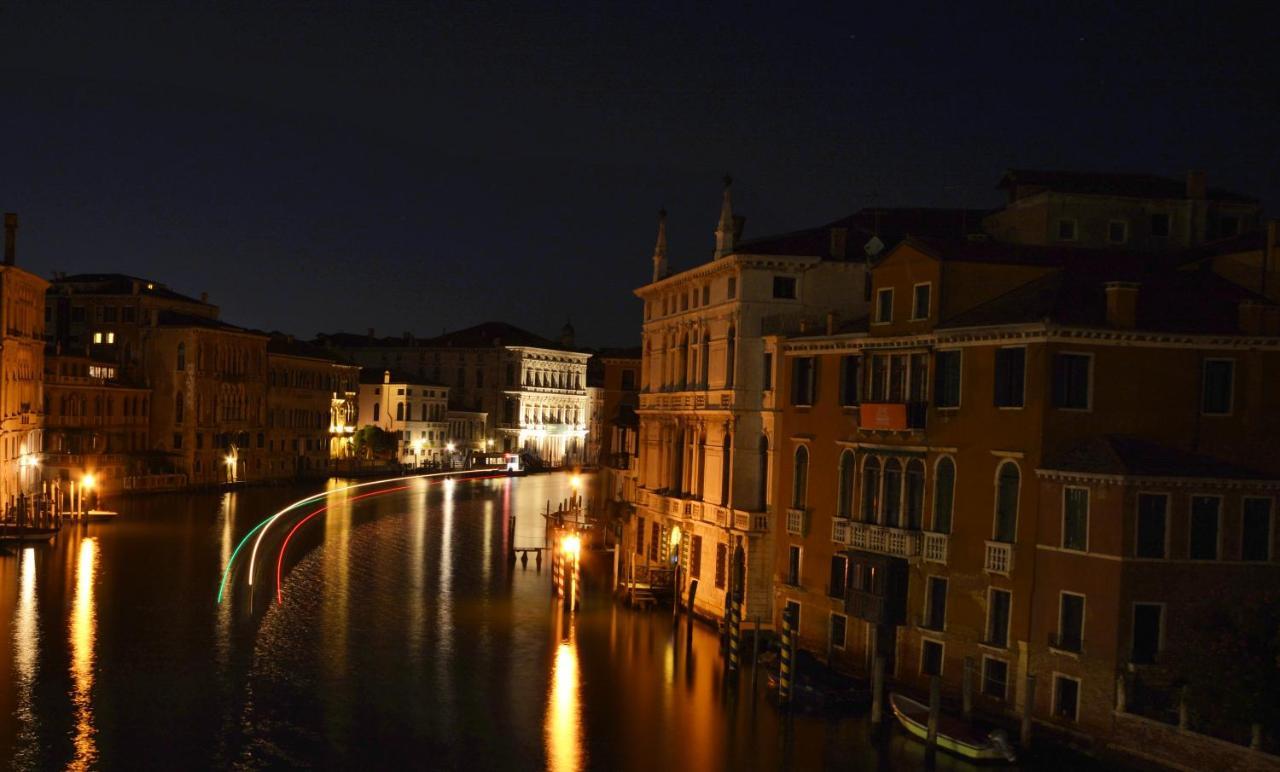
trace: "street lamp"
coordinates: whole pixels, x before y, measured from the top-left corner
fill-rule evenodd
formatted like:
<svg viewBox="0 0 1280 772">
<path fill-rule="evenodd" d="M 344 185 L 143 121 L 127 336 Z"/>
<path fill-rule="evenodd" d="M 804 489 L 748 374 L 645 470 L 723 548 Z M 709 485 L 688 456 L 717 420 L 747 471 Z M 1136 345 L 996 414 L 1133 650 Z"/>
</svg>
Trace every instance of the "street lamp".
<svg viewBox="0 0 1280 772">
<path fill-rule="evenodd" d="M 86 493 L 90 494 L 90 506 L 91 504 L 91 495 L 96 483 L 96 478 L 92 472 L 86 472 L 83 476 L 81 482 L 81 503 L 80 508 L 83 513 L 84 510 Z"/>
</svg>

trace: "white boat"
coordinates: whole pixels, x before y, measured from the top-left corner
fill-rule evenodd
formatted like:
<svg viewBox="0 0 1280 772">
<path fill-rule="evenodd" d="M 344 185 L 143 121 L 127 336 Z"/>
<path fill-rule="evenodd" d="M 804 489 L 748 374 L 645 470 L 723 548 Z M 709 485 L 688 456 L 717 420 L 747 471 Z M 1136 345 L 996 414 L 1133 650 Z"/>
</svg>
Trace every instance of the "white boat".
<svg viewBox="0 0 1280 772">
<path fill-rule="evenodd" d="M 1003 730 L 985 731 L 973 723 L 952 715 L 940 714 L 938 720 L 936 739 L 938 747 L 967 759 L 982 761 L 1014 762 L 1016 756 Z M 927 742 L 929 706 L 893 692 L 889 697 L 892 710 L 902 726 L 913 736 Z"/>
<path fill-rule="evenodd" d="M 107 510 L 92 509 L 85 514 L 86 520 L 96 522 L 111 521 L 118 517 L 118 512 Z"/>
</svg>

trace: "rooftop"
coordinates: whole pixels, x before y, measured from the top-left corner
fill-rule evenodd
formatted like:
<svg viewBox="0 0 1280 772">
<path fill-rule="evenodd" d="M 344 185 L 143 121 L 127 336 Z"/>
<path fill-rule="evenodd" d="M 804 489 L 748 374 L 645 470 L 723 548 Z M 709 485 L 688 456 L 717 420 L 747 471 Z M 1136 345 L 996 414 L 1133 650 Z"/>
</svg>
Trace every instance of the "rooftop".
<svg viewBox="0 0 1280 772">
<path fill-rule="evenodd" d="M 452 332 L 446 332 L 437 337 L 419 338 L 410 335 L 382 337 L 343 332 L 321 333 L 316 336 L 315 343 L 322 345 L 343 348 L 486 348 L 498 346 L 525 346 L 568 351 L 579 351 L 505 322 L 490 321 Z"/>
<path fill-rule="evenodd" d="M 443 385 L 430 382 L 419 376 L 403 371 L 392 368 L 378 367 L 366 367 L 361 369 L 359 379 L 360 384 L 384 384 L 384 374 L 390 371 L 390 384 L 403 384 L 417 386 L 423 386 L 442 389 L 450 388 Z"/>
<path fill-rule="evenodd" d="M 1010 169 L 1002 176 L 997 188 L 1012 191 L 1016 188 L 1030 188 L 1034 190 L 1019 193 L 1016 198 L 1033 195 L 1042 189 L 1056 192 L 1138 198 L 1180 200 L 1189 198 L 1187 180 L 1141 173 L 1091 172 L 1056 170 Z M 1257 204 L 1257 199 L 1220 188 L 1208 187 L 1205 196 L 1210 200 Z"/>
<path fill-rule="evenodd" d="M 195 298 L 173 291 L 163 284 L 152 280 L 120 273 L 87 273 L 81 274 L 55 276 L 51 281 L 51 291 L 56 291 L 60 288 L 71 289 L 73 285 L 96 285 L 91 289 L 86 287 L 76 288 L 76 292 L 83 294 L 128 295 L 134 294 L 134 286 L 138 286 L 138 294 L 142 294 L 195 304 L 211 305 L 207 301 Z"/>
<path fill-rule="evenodd" d="M 990 211 L 972 209 L 898 208 L 864 208 L 845 217 L 818 227 L 745 240 L 735 245 L 734 254 L 747 254 L 789 256 L 813 256 L 837 260 L 864 260 L 868 257 L 865 247 L 876 236 L 883 245 L 881 252 L 893 247 L 910 233 L 960 239 L 970 233 L 981 232 L 981 220 Z M 838 253 L 833 252 L 832 232 L 836 229 L 845 229 L 848 235 Z"/>
</svg>

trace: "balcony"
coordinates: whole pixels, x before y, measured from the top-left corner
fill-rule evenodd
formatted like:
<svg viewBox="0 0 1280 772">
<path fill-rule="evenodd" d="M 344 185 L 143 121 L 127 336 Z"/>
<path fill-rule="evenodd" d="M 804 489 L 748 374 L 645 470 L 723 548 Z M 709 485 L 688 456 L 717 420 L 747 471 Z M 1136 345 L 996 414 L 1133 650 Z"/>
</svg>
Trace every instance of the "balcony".
<svg viewBox="0 0 1280 772">
<path fill-rule="evenodd" d="M 841 518 L 836 518 L 832 520 L 832 541 L 837 544 L 846 545 L 851 542 L 851 521 Z"/>
<path fill-rule="evenodd" d="M 850 615 L 863 620 L 877 624 L 890 622 L 887 613 L 887 599 L 883 596 L 859 590 L 849 590 L 846 602 L 846 610 Z"/>
<path fill-rule="evenodd" d="M 1013 567 L 1013 544 L 1006 542 L 986 541 L 984 567 L 987 572 L 1009 576 Z"/>
<path fill-rule="evenodd" d="M 872 524 L 870 523 L 850 523 L 851 533 L 850 545 L 856 549 L 908 558 L 918 555 L 920 551 L 920 532 L 907 530 Z"/>
<path fill-rule="evenodd" d="M 1083 650 L 1083 640 L 1081 634 L 1078 632 L 1053 632 L 1048 635 L 1048 647 L 1056 652 L 1080 655 Z"/>
<path fill-rule="evenodd" d="M 925 561 L 943 564 L 947 564 L 949 541 L 949 534 L 929 532 L 924 532 L 923 537 L 923 545 L 922 554 Z"/>
<path fill-rule="evenodd" d="M 792 508 L 787 509 L 787 530 L 788 534 L 800 536 L 804 536 L 807 531 L 807 513 L 804 509 Z"/>
<path fill-rule="evenodd" d="M 746 532 L 766 532 L 769 530 L 767 513 L 756 513 L 741 511 L 734 511 L 733 516 L 733 529 Z"/>
<path fill-rule="evenodd" d="M 640 409 L 672 411 L 686 410 L 731 409 L 737 404 L 737 395 L 735 389 L 700 389 L 695 385 L 689 385 L 675 390 L 665 390 L 640 394 Z"/>
<path fill-rule="evenodd" d="M 925 429 L 928 402 L 864 402 L 859 407 L 858 430 L 863 431 L 916 431 Z"/>
</svg>

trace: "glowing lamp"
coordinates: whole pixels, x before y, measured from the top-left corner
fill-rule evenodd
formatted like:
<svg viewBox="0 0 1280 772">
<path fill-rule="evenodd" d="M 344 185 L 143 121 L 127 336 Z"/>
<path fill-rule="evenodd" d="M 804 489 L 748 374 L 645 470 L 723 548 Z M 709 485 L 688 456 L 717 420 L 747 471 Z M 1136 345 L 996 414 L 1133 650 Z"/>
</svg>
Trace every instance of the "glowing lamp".
<svg viewBox="0 0 1280 772">
<path fill-rule="evenodd" d="M 84 489 L 92 489 L 96 483 L 95 476 L 91 473 L 86 473 L 82 478 L 81 484 Z"/>
<path fill-rule="evenodd" d="M 447 443 L 446 447 L 449 452 L 453 452 L 455 449 L 455 444 L 452 442 L 448 442 L 450 443 Z"/>
<path fill-rule="evenodd" d="M 576 558 L 579 554 L 581 545 L 580 538 L 576 535 L 568 535 L 562 541 L 562 548 L 563 552 Z"/>
<path fill-rule="evenodd" d="M 570 484 L 573 489 L 577 490 L 581 489 L 582 485 L 582 479 L 580 475 L 575 474 L 570 477 Z"/>
<path fill-rule="evenodd" d="M 679 526 L 673 526 L 670 535 L 670 543 L 672 547 L 678 546 L 680 542 L 682 534 Z"/>
</svg>

